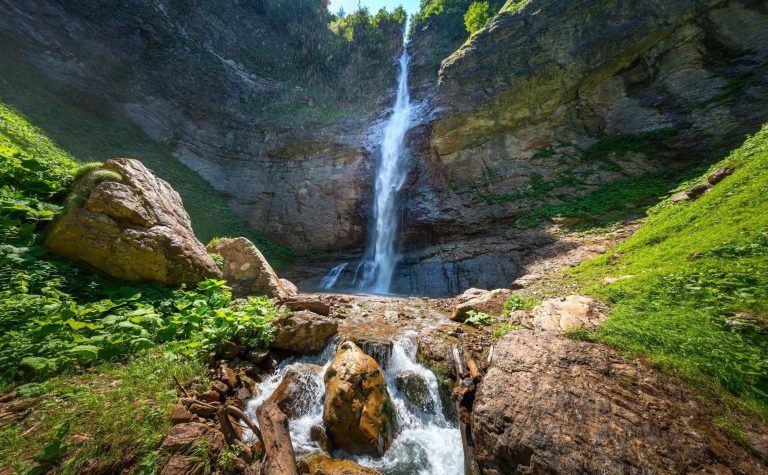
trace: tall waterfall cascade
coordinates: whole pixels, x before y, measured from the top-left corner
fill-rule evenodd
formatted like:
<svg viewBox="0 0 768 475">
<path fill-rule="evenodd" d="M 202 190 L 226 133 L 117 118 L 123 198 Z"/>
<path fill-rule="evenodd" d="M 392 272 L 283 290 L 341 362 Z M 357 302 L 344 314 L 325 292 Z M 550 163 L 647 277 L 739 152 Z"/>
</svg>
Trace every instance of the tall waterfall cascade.
<svg viewBox="0 0 768 475">
<path fill-rule="evenodd" d="M 409 58 L 406 44 L 399 60 L 399 76 L 395 104 L 391 115 L 384 125 L 380 148 L 380 159 L 377 164 L 374 193 L 371 235 L 363 260 L 357 267 L 353 284 L 360 291 L 389 295 L 396 266 L 399 258 L 396 243 L 398 229 L 400 209 L 398 205 L 398 197 L 407 175 L 405 136 L 410 125 L 412 109 L 408 88 L 408 68 Z M 333 268 L 321 283 L 321 289 L 330 290 L 338 281 L 341 273 L 346 267 L 346 263 Z"/>
</svg>

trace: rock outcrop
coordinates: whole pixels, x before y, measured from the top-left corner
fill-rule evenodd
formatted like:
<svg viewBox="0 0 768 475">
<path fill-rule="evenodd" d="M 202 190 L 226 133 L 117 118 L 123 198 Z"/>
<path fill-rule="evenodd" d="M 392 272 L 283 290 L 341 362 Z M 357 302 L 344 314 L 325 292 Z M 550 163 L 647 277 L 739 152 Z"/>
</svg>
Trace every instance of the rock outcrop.
<svg viewBox="0 0 768 475">
<path fill-rule="evenodd" d="M 307 310 L 301 310 L 289 314 L 281 318 L 275 323 L 276 329 L 276 335 L 271 347 L 275 349 L 297 352 L 313 352 L 322 350 L 332 336 L 336 334 L 339 325 L 334 318 L 323 316 Z"/>
<path fill-rule="evenodd" d="M 257 295 L 264 295 L 281 300 L 292 294 L 292 289 L 286 288 L 281 280 L 256 246 L 245 237 L 219 239 L 207 247 L 207 252 L 221 255 L 224 260 L 223 276 L 236 296 Z"/>
<path fill-rule="evenodd" d="M 326 388 L 323 415 L 323 420 L 333 447 L 353 454 L 379 457 L 388 449 L 394 434 L 394 418 L 393 410 L 381 369 L 374 359 L 364 353 L 353 343 L 348 341 L 341 345 L 324 376 Z"/>
<path fill-rule="evenodd" d="M 396 375 L 395 380 L 395 384 L 397 388 L 411 406 L 420 410 L 431 413 L 434 409 L 434 404 L 427 382 L 419 374 L 414 371 L 408 370 L 400 370 Z"/>
<path fill-rule="evenodd" d="M 111 276 L 132 281 L 150 281 L 165 285 L 194 284 L 206 278 L 221 277 L 221 273 L 194 234 L 189 217 L 183 206 L 180 196 L 167 182 L 158 178 L 138 160 L 120 158 L 106 161 L 100 170 L 92 171 L 76 184 L 74 194 L 69 200 L 70 209 L 53 223 L 47 233 L 45 244 L 49 250 L 74 261 L 87 264 Z M 98 175 L 103 175 L 107 181 L 97 181 Z"/>
<path fill-rule="evenodd" d="M 561 332 L 581 328 L 591 329 L 601 324 L 606 318 L 599 308 L 599 303 L 591 297 L 572 295 L 562 298 L 550 299 L 534 309 L 532 313 L 532 323 L 534 328 L 538 330 Z"/>
<path fill-rule="evenodd" d="M 491 367 L 479 387 L 472 414 L 472 433 L 477 459 L 485 475 L 536 473 L 686 473 L 691 472 L 762 473 L 768 468 L 741 447 L 714 428 L 706 408 L 698 404 L 680 382 L 669 380 L 637 361 L 629 361 L 615 351 L 600 345 L 574 341 L 549 332 L 520 331 L 506 334 L 498 344 Z"/>
</svg>

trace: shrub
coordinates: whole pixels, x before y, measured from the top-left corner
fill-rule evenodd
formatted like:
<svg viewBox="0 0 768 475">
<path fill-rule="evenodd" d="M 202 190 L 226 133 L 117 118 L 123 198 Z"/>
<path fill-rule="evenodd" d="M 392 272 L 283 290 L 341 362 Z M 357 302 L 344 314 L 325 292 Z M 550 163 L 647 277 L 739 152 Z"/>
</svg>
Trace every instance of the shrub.
<svg viewBox="0 0 768 475">
<path fill-rule="evenodd" d="M 540 300 L 535 299 L 518 295 L 515 294 L 509 297 L 506 301 L 504 305 L 504 312 L 508 314 L 514 311 L 531 309 L 541 304 Z"/>
<path fill-rule="evenodd" d="M 480 312 L 471 309 L 468 313 L 468 317 L 465 321 L 465 323 L 476 327 L 481 327 L 493 324 L 497 322 L 497 318 L 493 316 L 486 313 Z"/>
<path fill-rule="evenodd" d="M 480 2 L 475 2 L 471 4 L 464 15 L 464 22 L 467 32 L 471 35 L 486 25 L 490 18 L 489 15 L 489 6 L 487 1 Z"/>
</svg>

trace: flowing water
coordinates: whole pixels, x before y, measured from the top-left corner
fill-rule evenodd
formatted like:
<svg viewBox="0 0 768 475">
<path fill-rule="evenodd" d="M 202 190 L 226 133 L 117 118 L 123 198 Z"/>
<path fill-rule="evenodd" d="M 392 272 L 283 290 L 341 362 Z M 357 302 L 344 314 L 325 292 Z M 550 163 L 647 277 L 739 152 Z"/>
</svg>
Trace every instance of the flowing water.
<svg viewBox="0 0 768 475">
<path fill-rule="evenodd" d="M 363 457 L 353 457 L 337 451 L 330 455 L 336 458 L 349 458 L 362 465 L 374 468 L 387 475 L 459 475 L 464 473 L 463 448 L 459 429 L 445 418 L 439 393 L 437 379 L 431 371 L 416 362 L 415 332 L 410 332 L 394 343 L 383 372 L 389 393 L 395 408 L 398 431 L 389 449 L 381 458 Z M 319 446 L 311 440 L 309 435 L 312 425 L 322 425 L 324 390 L 323 375 L 335 353 L 336 345 L 332 342 L 320 355 L 284 361 L 273 375 L 259 385 L 259 393 L 248 403 L 247 412 L 255 422 L 255 411 L 275 390 L 287 372 L 305 364 L 317 364 L 323 366 L 323 372 L 318 374 L 309 372 L 304 373 L 309 380 L 304 383 L 313 390 L 302 394 L 302 412 L 289 421 L 292 442 L 297 456 L 311 452 L 322 452 Z M 395 377 L 400 370 L 408 370 L 414 372 L 427 383 L 431 400 L 429 411 L 410 406 L 395 385 Z"/>
<path fill-rule="evenodd" d="M 334 267 L 331 270 L 320 282 L 320 288 L 326 290 L 333 288 L 338 281 L 342 273 L 349 264 L 345 262 Z"/>
<path fill-rule="evenodd" d="M 360 281 L 354 283 L 359 290 L 380 294 L 389 294 L 398 256 L 395 240 L 397 236 L 399 217 L 398 195 L 405 181 L 407 173 L 405 144 L 404 139 L 410 124 L 412 108 L 408 88 L 408 66 L 409 58 L 405 45 L 399 61 L 399 77 L 395 104 L 391 115 L 384 126 L 381 144 L 380 158 L 376 171 L 376 175 L 373 214 L 373 227 L 363 265 L 363 271 Z M 335 285 L 343 268 L 337 274 L 331 285 L 322 289 L 330 289 Z M 331 274 L 340 266 L 336 266 L 322 281 L 330 282 Z"/>
</svg>

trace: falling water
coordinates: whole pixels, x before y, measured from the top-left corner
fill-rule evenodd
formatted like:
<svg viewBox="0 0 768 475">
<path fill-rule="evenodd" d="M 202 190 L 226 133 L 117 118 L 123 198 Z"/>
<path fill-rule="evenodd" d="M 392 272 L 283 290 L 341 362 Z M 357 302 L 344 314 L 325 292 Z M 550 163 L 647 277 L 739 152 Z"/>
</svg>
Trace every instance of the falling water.
<svg viewBox="0 0 768 475">
<path fill-rule="evenodd" d="M 334 267 L 331 270 L 320 282 L 320 288 L 325 290 L 333 288 L 333 287 L 337 282 L 342 273 L 349 264 L 345 262 Z"/>
<path fill-rule="evenodd" d="M 396 99 L 392 114 L 384 125 L 381 147 L 381 154 L 376 173 L 373 217 L 374 224 L 365 257 L 362 279 L 357 285 L 360 290 L 381 294 L 390 294 L 391 283 L 398 258 L 395 240 L 398 230 L 398 212 L 397 199 L 406 177 L 405 149 L 404 138 L 409 126 L 412 108 L 408 90 L 408 65 L 409 59 L 405 45 L 399 61 L 399 73 Z M 323 289 L 332 288 L 338 279 L 338 275 L 331 286 Z M 323 280 L 329 278 L 338 265 Z"/>
<path fill-rule="evenodd" d="M 415 332 L 410 332 L 393 344 L 391 354 L 383 373 L 395 409 L 398 431 L 390 447 L 381 458 L 365 457 L 351 457 L 341 452 L 330 454 L 336 458 L 351 458 L 362 465 L 377 469 L 386 475 L 459 475 L 464 473 L 464 457 L 461 436 L 457 427 L 446 419 L 444 415 L 436 377 L 430 370 L 416 362 Z M 272 394 L 290 368 L 309 363 L 324 366 L 320 374 L 308 373 L 303 377 L 311 379 L 305 387 L 312 389 L 303 393 L 302 406 L 304 410 L 289 421 L 289 428 L 294 449 L 297 455 L 323 451 L 309 436 L 311 426 L 323 425 L 322 418 L 325 385 L 322 377 L 336 351 L 336 344 L 331 342 L 320 355 L 284 361 L 271 376 L 259 384 L 259 392 L 248 404 L 246 411 L 255 422 L 255 410 Z M 409 404 L 395 385 L 395 376 L 402 370 L 408 370 L 415 373 L 426 383 L 429 390 L 431 402 L 427 410 L 416 408 Z M 253 436 L 247 430 L 245 436 Z"/>
</svg>

